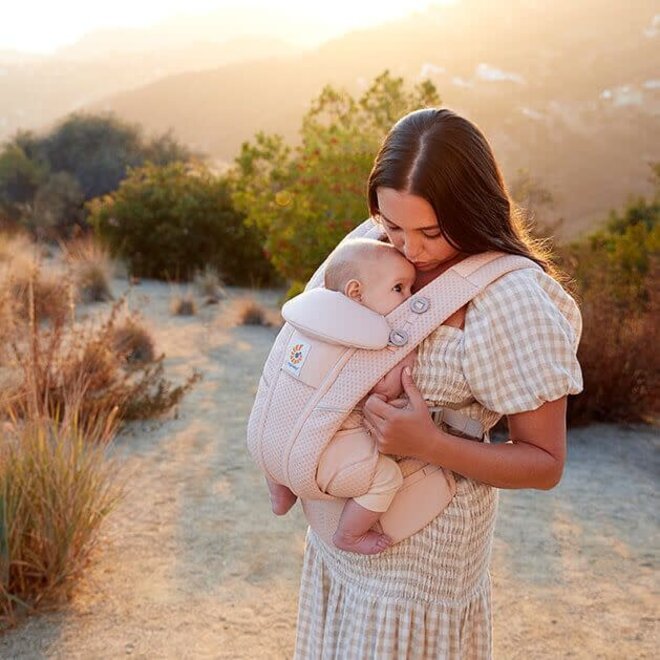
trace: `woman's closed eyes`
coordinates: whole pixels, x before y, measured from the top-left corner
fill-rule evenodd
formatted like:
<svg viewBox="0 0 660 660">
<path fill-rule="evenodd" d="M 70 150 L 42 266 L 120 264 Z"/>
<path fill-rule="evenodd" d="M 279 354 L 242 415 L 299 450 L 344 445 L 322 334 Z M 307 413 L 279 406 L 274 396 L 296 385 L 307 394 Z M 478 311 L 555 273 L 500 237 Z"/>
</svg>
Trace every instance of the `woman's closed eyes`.
<svg viewBox="0 0 660 660">
<path fill-rule="evenodd" d="M 382 221 L 384 226 L 387 230 L 392 232 L 401 231 L 401 228 L 387 221 L 381 216 Z M 425 237 L 432 238 L 437 238 L 442 236 L 442 232 L 430 230 L 430 232 L 422 231 L 422 233 Z"/>
</svg>

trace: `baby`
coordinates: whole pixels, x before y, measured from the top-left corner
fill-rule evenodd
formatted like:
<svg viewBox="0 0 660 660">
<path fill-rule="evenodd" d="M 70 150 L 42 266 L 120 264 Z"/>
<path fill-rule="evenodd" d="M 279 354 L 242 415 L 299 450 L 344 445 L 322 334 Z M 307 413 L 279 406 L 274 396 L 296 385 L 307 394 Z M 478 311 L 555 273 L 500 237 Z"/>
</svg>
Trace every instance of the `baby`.
<svg viewBox="0 0 660 660">
<path fill-rule="evenodd" d="M 358 303 L 385 316 L 411 296 L 416 274 L 414 266 L 391 244 L 365 238 L 346 241 L 331 256 L 325 270 L 325 288 L 342 293 Z M 370 489 L 363 495 L 348 500 L 345 505 L 333 541 L 338 548 L 363 554 L 376 554 L 391 545 L 391 539 L 373 528 L 390 505 L 403 480 L 400 470 L 395 460 L 380 453 Z M 378 382 L 350 414 L 321 456 L 317 471 L 317 483 L 322 490 L 333 495 L 331 487 L 326 490 L 325 486 L 330 483 L 341 467 L 337 462 L 342 454 L 340 432 L 352 429 L 367 434 L 362 422 L 361 406 L 369 395 L 376 394 L 387 401 L 398 398 L 402 394 L 401 373 L 405 366 L 413 366 L 416 351 L 412 351 Z M 297 498 L 290 489 L 267 478 L 273 512 L 282 516 L 292 507 Z M 343 440 L 351 438 L 345 432 Z"/>
</svg>

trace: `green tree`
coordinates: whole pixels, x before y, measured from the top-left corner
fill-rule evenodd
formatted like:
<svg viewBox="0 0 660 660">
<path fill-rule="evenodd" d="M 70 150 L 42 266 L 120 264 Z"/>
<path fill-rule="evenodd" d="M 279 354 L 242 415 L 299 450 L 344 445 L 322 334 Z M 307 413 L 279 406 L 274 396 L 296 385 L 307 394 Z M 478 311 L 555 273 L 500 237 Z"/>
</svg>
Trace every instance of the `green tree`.
<svg viewBox="0 0 660 660">
<path fill-rule="evenodd" d="M 660 405 L 658 375 L 660 371 L 660 356 L 657 349 L 658 290 L 657 282 L 660 269 L 660 167 L 654 165 L 656 189 L 652 199 L 631 199 L 621 211 L 612 211 L 608 220 L 602 228 L 562 249 L 563 265 L 575 278 L 583 317 L 584 329 L 578 352 L 584 378 L 584 392 L 569 401 L 569 419 L 570 423 L 594 421 L 642 421 L 657 418 Z"/>
<path fill-rule="evenodd" d="M 66 212 L 71 222 L 53 219 L 62 211 L 61 203 L 64 198 L 73 199 L 73 186 L 70 179 L 63 179 L 64 175 L 72 178 L 82 193 L 82 199 L 87 200 L 114 191 L 126 174 L 128 168 L 142 165 L 148 161 L 161 165 L 177 161 L 191 160 L 195 155 L 188 149 L 177 142 L 171 132 L 149 139 L 145 138 L 139 125 L 129 124 L 111 115 L 95 115 L 76 113 L 68 116 L 48 134 L 39 136 L 30 131 L 19 131 L 0 150 L 0 215 L 15 221 L 19 220 L 36 230 L 59 227 L 66 233 L 71 227 L 71 223 L 79 221 L 82 211 L 82 204 L 73 212 Z M 58 199 L 58 209 L 46 210 L 43 204 L 45 199 Z M 64 191 L 58 196 L 52 188 L 58 180 L 66 182 Z M 36 195 L 45 186 L 39 203 L 40 209 L 35 209 Z"/>
<path fill-rule="evenodd" d="M 288 147 L 280 136 L 258 133 L 253 142 L 243 144 L 232 178 L 236 206 L 245 213 L 248 225 L 257 229 L 265 236 L 264 250 L 278 272 L 293 283 L 294 290 L 311 275 L 316 267 L 347 231 L 367 217 L 366 182 L 380 144 L 386 132 L 397 119 L 411 110 L 440 103 L 435 87 L 426 80 L 408 91 L 403 80 L 386 71 L 375 79 L 367 91 L 357 100 L 345 91 L 326 85 L 302 120 L 300 144 L 294 148 Z"/>
<path fill-rule="evenodd" d="M 23 214 L 29 211 L 35 194 L 41 184 L 47 176 L 47 170 L 28 157 L 21 146 L 14 144 L 9 144 L 0 154 L 0 209 L 11 221 L 18 221 Z"/>
<path fill-rule="evenodd" d="M 66 172 L 57 172 L 49 177 L 37 190 L 30 212 L 24 215 L 22 221 L 33 233 L 46 237 L 66 236 L 71 228 L 82 221 L 83 193 L 77 180 L 70 174 Z"/>
<path fill-rule="evenodd" d="M 141 165 L 153 156 L 158 164 L 189 159 L 190 152 L 175 142 L 169 134 L 150 142 L 144 140 L 140 126 L 130 124 L 111 116 L 100 116 L 80 113 L 71 115 L 58 125 L 43 141 L 41 148 L 51 170 L 68 172 L 78 180 L 85 198 L 90 199 L 114 191 L 126 174 L 128 168 Z"/>
<path fill-rule="evenodd" d="M 655 190 L 652 199 L 640 197 L 629 201 L 622 211 L 612 210 L 604 227 L 592 233 L 584 239 L 572 243 L 566 250 L 574 266 L 575 275 L 585 291 L 593 287 L 602 287 L 604 277 L 619 309 L 632 310 L 647 306 L 651 297 L 649 273 L 654 261 L 660 257 L 660 163 L 651 165 L 654 175 Z"/>
<path fill-rule="evenodd" d="M 160 167 L 150 164 L 130 170 L 116 192 L 91 201 L 87 206 L 91 222 L 100 238 L 107 243 L 113 253 L 126 259 L 134 275 L 187 280 L 197 270 L 209 265 L 219 269 L 227 283 L 256 284 L 269 282 L 273 276 L 272 268 L 263 255 L 260 236 L 244 226 L 244 215 L 234 209 L 227 180 L 213 175 L 204 165 L 177 162 Z"/>
</svg>

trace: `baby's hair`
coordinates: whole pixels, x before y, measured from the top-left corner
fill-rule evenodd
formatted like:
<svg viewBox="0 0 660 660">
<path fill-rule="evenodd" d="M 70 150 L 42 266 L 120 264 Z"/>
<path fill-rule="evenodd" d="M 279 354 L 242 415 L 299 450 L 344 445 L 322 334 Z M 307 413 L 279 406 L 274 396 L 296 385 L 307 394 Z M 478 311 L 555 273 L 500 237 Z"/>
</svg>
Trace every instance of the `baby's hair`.
<svg viewBox="0 0 660 660">
<path fill-rule="evenodd" d="M 405 259 L 392 244 L 375 239 L 367 238 L 355 238 L 347 240 L 337 247 L 331 255 L 326 266 L 324 277 L 324 284 L 326 289 L 343 292 L 346 285 L 351 279 L 361 280 L 364 272 L 364 267 L 368 262 L 380 258 L 387 254 L 395 254 Z"/>
</svg>

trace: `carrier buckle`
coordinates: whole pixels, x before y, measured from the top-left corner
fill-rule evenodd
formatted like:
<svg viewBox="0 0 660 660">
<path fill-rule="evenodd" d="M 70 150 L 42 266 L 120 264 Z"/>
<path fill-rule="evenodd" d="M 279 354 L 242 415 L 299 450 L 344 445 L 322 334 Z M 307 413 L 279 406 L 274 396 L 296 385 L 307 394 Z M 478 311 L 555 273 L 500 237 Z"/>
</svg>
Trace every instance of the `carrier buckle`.
<svg viewBox="0 0 660 660">
<path fill-rule="evenodd" d="M 425 313 L 429 308 L 430 304 L 430 300 L 425 297 L 415 297 L 410 300 L 409 306 L 413 313 L 420 314 Z"/>
<path fill-rule="evenodd" d="M 402 330 L 392 330 L 389 336 L 390 343 L 396 346 L 403 346 L 408 343 L 409 339 L 407 331 Z"/>
</svg>

